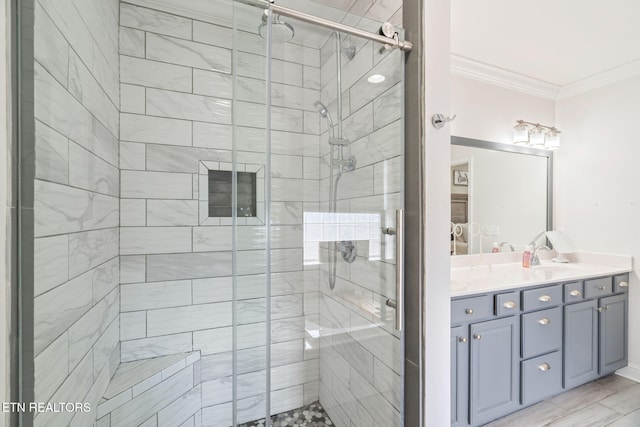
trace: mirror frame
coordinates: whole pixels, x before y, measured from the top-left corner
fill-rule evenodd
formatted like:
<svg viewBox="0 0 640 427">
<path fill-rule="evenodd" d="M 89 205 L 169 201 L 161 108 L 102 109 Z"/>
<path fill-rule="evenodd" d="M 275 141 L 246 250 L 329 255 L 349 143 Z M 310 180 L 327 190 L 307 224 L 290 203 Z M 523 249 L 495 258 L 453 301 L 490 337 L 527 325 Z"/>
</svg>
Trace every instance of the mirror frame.
<svg viewBox="0 0 640 427">
<path fill-rule="evenodd" d="M 547 231 L 553 230 L 553 151 L 525 146 L 494 142 L 455 136 L 451 135 L 451 145 L 455 145 L 476 148 L 515 153 L 543 157 L 547 159 Z"/>
</svg>

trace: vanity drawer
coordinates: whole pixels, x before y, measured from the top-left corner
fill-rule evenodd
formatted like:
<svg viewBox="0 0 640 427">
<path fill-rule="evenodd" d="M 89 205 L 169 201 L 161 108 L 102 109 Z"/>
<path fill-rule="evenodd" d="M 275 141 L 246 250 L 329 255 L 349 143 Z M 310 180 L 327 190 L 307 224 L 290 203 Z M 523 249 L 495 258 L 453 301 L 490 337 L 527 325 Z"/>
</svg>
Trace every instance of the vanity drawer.
<svg viewBox="0 0 640 427">
<path fill-rule="evenodd" d="M 562 303 L 562 285 L 556 285 L 547 287 L 525 291 L 523 291 L 523 309 L 526 311 L 541 309 L 555 306 Z"/>
<path fill-rule="evenodd" d="M 495 297 L 495 315 L 500 316 L 514 314 L 518 313 L 520 310 L 520 296 L 518 292 L 511 292 L 507 293 L 497 294 Z"/>
<path fill-rule="evenodd" d="M 614 293 L 627 292 L 628 292 L 629 282 L 629 274 L 624 274 L 620 275 L 614 276 L 613 282 L 614 288 Z"/>
<path fill-rule="evenodd" d="M 536 402 L 541 401 L 562 391 L 562 359 L 560 350 L 536 358 L 521 362 L 521 390 L 522 394 L 521 399 L 523 405 L 528 405 Z"/>
<path fill-rule="evenodd" d="M 605 296 L 612 294 L 612 281 L 611 277 L 606 277 L 604 278 L 595 279 L 589 280 L 585 280 L 585 286 L 584 293 L 586 299 Z"/>
<path fill-rule="evenodd" d="M 583 301 L 584 297 L 583 282 L 573 282 L 571 283 L 564 284 L 564 302 L 568 303 Z"/>
<path fill-rule="evenodd" d="M 493 316 L 493 302 L 491 296 L 487 295 L 482 296 L 454 300 L 451 303 L 451 315 L 452 325 L 462 323 L 471 322 Z"/>
<path fill-rule="evenodd" d="M 562 345 L 562 307 L 553 308 L 534 312 L 522 315 L 522 358 L 525 359 L 556 350 L 561 349 Z"/>
</svg>

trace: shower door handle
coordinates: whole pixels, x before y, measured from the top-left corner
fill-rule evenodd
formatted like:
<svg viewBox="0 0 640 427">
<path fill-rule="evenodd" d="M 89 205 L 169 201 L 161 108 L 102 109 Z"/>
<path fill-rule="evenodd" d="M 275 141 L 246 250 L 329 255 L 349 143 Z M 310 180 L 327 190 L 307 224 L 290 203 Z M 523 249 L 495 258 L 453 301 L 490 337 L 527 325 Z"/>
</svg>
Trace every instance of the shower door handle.
<svg viewBox="0 0 640 427">
<path fill-rule="evenodd" d="M 400 331 L 403 329 L 404 311 L 404 213 L 402 209 L 398 209 L 396 212 L 396 229 L 389 228 L 383 229 L 383 234 L 396 235 L 396 299 L 387 299 L 386 305 L 395 309 L 396 311 L 396 329 Z"/>
</svg>

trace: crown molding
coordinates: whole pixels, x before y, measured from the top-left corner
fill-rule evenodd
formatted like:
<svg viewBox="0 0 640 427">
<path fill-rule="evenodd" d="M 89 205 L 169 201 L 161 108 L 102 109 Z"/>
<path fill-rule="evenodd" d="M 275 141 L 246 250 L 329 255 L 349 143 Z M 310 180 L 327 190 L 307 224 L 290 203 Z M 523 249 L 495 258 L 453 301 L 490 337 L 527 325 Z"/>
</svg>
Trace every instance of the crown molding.
<svg viewBox="0 0 640 427">
<path fill-rule="evenodd" d="M 457 75 L 492 84 L 497 86 L 535 96 L 550 99 L 556 99 L 560 91 L 560 86 L 543 81 L 487 64 L 468 58 L 459 55 L 451 54 L 451 72 Z"/>
<path fill-rule="evenodd" d="M 639 59 L 623 65 L 597 74 L 567 85 L 562 86 L 558 95 L 559 99 L 571 97 L 603 87 L 635 76 L 640 74 L 640 59 Z"/>
</svg>

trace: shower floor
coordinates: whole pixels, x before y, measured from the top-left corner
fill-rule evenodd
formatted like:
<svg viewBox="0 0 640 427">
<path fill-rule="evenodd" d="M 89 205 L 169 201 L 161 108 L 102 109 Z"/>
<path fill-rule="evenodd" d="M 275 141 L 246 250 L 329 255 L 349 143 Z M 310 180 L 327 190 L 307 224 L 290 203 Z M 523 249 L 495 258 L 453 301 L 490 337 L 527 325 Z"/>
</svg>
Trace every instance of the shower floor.
<svg viewBox="0 0 640 427">
<path fill-rule="evenodd" d="M 318 401 L 316 401 L 306 406 L 272 416 L 272 427 L 317 427 L 334 426 L 328 415 Z M 262 419 L 238 425 L 240 427 L 265 427 L 265 419 Z"/>
</svg>

